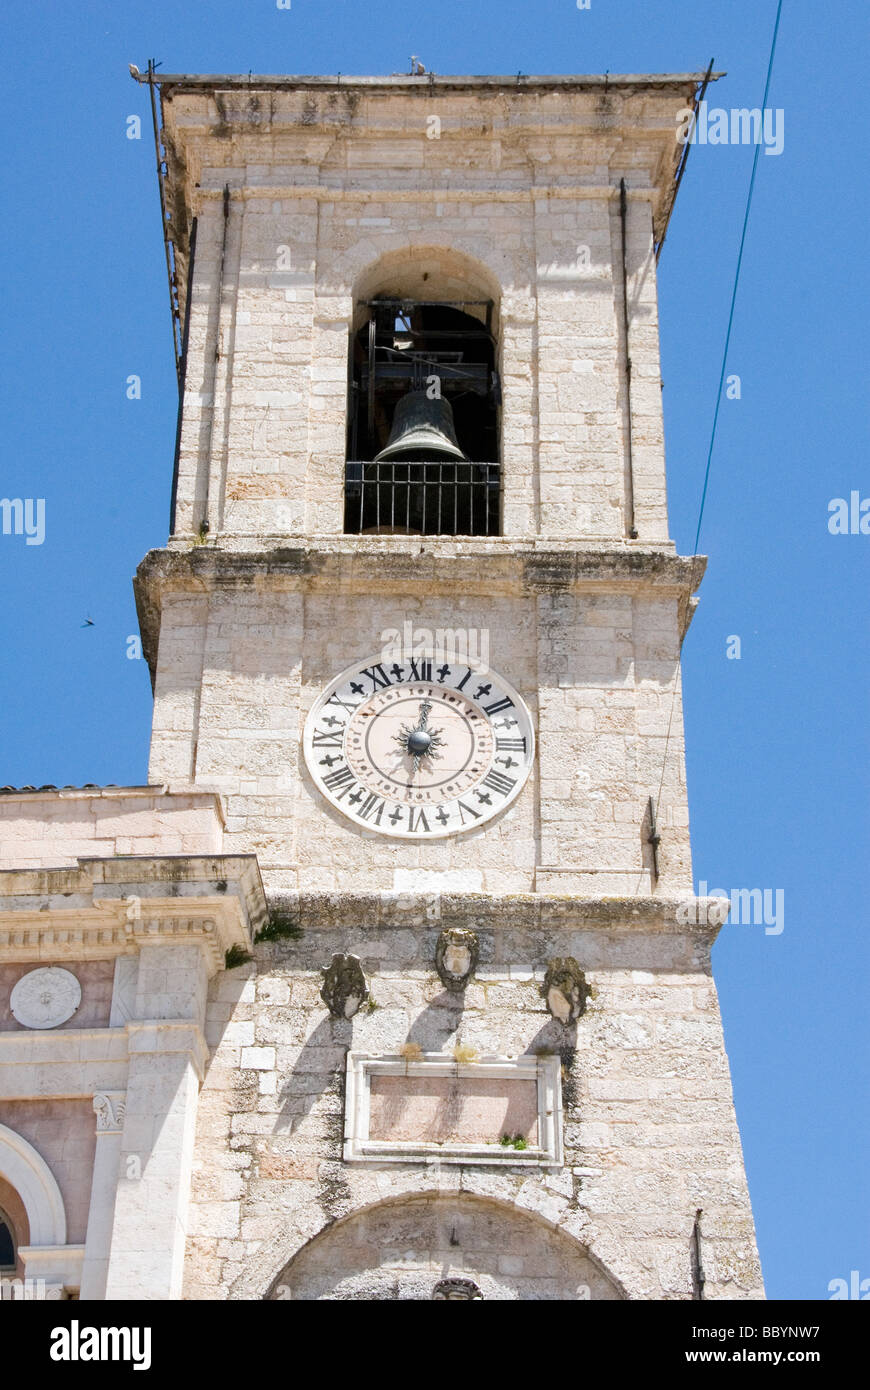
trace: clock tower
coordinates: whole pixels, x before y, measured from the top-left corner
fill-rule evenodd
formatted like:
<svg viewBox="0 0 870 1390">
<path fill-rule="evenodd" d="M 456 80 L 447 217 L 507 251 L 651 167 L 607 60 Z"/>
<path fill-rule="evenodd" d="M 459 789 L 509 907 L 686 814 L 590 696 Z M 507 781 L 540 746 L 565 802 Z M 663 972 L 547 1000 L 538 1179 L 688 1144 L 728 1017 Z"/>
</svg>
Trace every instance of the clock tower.
<svg viewBox="0 0 870 1390">
<path fill-rule="evenodd" d="M 212 871 L 196 874 L 168 824 L 143 895 L 178 893 L 213 924 L 228 890 L 248 907 L 202 976 L 166 974 L 165 989 L 187 988 L 186 1024 L 203 1038 L 184 1091 L 165 1096 L 180 1124 L 172 1182 L 150 1202 L 171 1209 L 175 1234 L 156 1233 L 153 1262 L 136 1265 L 129 1233 L 145 1198 L 123 1162 L 143 1152 L 143 1129 L 120 1123 L 112 1231 L 105 1239 L 109 1296 L 310 1299 L 735 1299 L 764 1297 L 710 959 L 723 904 L 693 897 L 680 697 L 680 654 L 705 560 L 678 556 L 668 535 L 655 272 L 686 150 L 677 139 L 702 77 L 197 77 L 144 75 L 156 88 L 161 177 L 181 389 L 169 540 L 140 564 L 135 589 L 155 697 L 148 788 L 189 818 L 213 806 Z"/>
</svg>

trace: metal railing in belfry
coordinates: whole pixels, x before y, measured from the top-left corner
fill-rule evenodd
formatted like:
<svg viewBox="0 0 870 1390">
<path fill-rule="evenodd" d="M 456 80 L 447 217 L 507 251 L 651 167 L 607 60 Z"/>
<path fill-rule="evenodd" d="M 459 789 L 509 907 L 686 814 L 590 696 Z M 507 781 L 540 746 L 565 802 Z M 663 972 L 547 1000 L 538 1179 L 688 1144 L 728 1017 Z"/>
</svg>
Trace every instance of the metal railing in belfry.
<svg viewBox="0 0 870 1390">
<path fill-rule="evenodd" d="M 346 463 L 345 488 L 345 534 L 363 533 L 492 536 L 500 535 L 500 464 L 476 462 L 389 460 L 375 463 L 356 461 Z"/>
</svg>

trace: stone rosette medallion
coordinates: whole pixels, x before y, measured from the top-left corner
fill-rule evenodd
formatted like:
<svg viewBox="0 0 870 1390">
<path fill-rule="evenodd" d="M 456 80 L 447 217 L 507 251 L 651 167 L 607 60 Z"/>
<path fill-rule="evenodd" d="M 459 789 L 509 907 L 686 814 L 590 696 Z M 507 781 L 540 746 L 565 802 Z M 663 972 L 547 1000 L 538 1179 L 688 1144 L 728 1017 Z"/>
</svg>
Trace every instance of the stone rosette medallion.
<svg viewBox="0 0 870 1390">
<path fill-rule="evenodd" d="M 10 1004 L 12 1013 L 18 1023 L 29 1029 L 49 1029 L 57 1027 L 70 1019 L 79 1007 L 81 1000 L 81 986 L 76 976 L 69 971 L 58 967 L 47 967 L 34 970 L 21 977 L 11 991 Z"/>
</svg>

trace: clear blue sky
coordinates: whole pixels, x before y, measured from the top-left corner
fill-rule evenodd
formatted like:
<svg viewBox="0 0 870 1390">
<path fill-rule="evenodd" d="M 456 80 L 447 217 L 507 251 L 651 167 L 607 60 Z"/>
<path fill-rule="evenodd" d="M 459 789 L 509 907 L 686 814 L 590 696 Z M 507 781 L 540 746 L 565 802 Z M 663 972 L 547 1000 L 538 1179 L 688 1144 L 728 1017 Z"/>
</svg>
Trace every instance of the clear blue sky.
<svg viewBox="0 0 870 1390">
<path fill-rule="evenodd" d="M 870 1275 L 867 1199 L 868 564 L 870 536 L 828 534 L 829 499 L 870 493 L 867 427 L 867 10 L 865 0 L 786 0 L 769 104 L 785 110 L 785 151 L 761 159 L 728 368 L 742 377 L 742 400 L 724 401 L 700 548 L 711 560 L 684 655 L 687 739 L 696 883 L 785 890 L 784 932 L 772 936 L 760 926 L 725 926 L 714 955 L 737 1107 L 769 1296 L 825 1300 L 832 1278 Z M 46 498 L 47 537 L 42 547 L 0 535 L 0 784 L 145 781 L 151 700 L 145 663 L 126 659 L 126 636 L 137 631 L 130 577 L 144 551 L 166 540 L 176 400 L 152 141 L 126 139 L 126 116 L 147 113 L 147 92 L 131 82 L 126 64 L 156 57 L 170 71 L 378 74 L 405 70 L 411 52 L 440 73 L 576 73 L 702 70 L 712 56 L 729 75 L 710 94 L 728 108 L 760 104 L 776 1 L 594 0 L 585 12 L 572 0 L 293 1 L 288 12 L 271 0 L 203 0 L 199 3 L 19 0 L 4 7 L 4 69 L 3 444 L 0 496 Z M 752 149 L 694 148 L 659 267 L 672 532 L 682 553 L 692 549 Z M 142 400 L 125 399 L 125 377 L 142 376 Z M 741 660 L 725 659 L 728 636 L 742 638 Z"/>
</svg>

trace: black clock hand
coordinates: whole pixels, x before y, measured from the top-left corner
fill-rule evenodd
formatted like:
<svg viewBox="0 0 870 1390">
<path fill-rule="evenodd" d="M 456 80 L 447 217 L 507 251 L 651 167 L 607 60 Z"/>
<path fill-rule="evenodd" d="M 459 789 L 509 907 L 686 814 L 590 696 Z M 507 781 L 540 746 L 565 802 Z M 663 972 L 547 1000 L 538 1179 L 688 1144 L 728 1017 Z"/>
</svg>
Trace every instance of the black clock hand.
<svg viewBox="0 0 870 1390">
<path fill-rule="evenodd" d="M 428 728 L 428 716 L 433 704 L 430 700 L 424 699 L 419 707 L 417 724 L 410 728 L 406 725 L 396 738 L 406 753 L 413 759 L 415 773 L 419 771 L 421 761 L 424 756 L 437 759 L 440 755 L 434 750 L 442 741 L 439 732 Z"/>
</svg>

